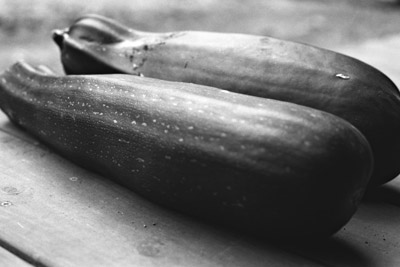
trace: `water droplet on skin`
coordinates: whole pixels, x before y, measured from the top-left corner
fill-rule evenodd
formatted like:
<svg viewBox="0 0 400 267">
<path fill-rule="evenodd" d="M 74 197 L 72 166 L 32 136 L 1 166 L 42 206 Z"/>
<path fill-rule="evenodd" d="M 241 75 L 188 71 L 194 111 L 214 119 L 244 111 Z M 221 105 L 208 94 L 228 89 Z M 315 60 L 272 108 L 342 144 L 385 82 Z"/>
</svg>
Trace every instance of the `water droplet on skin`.
<svg viewBox="0 0 400 267">
<path fill-rule="evenodd" d="M 2 201 L 1 203 L 0 201 L 0 206 L 5 207 L 13 205 L 12 204 L 12 202 L 10 201 Z"/>
<path fill-rule="evenodd" d="M 345 74 L 339 73 L 335 75 L 335 77 L 346 80 L 349 80 L 350 78 L 350 76 Z"/>
<path fill-rule="evenodd" d="M 118 141 L 124 143 L 129 144 L 130 142 L 130 141 L 122 139 L 118 139 Z"/>
<path fill-rule="evenodd" d="M 71 181 L 75 181 L 73 182 L 78 181 L 78 177 L 70 177 L 69 180 Z"/>
</svg>

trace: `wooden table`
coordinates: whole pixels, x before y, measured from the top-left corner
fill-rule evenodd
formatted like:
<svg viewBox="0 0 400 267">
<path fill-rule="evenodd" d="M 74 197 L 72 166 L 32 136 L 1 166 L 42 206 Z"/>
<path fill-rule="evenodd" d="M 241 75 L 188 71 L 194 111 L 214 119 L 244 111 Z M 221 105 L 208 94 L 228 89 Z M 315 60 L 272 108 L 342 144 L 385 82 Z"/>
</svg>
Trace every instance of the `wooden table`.
<svg viewBox="0 0 400 267">
<path fill-rule="evenodd" d="M 0 112 L 0 266 L 190 266 L 364 266 L 400 266 L 400 177 L 375 191 L 373 200 L 364 201 L 355 215 L 347 225 L 331 238 L 323 241 L 298 245 L 292 244 L 274 244 L 244 236 L 201 222 L 158 206 L 107 179 L 80 168 L 59 156 L 10 123 L 4 114 Z M 356 56 L 382 69 L 400 86 L 400 49 L 395 49 L 400 43 L 400 37 L 393 37 L 386 40 L 374 41 L 358 46 L 342 48 L 341 52 Z"/>
</svg>

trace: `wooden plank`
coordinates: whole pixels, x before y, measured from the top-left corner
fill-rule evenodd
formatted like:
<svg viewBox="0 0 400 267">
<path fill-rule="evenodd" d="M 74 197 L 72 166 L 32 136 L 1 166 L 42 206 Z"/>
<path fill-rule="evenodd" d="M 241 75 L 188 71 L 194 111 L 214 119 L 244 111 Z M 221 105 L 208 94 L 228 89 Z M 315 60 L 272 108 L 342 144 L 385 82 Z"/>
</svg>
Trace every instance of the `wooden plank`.
<svg viewBox="0 0 400 267">
<path fill-rule="evenodd" d="M 30 264 L 14 254 L 7 250 L 1 247 L 0 248 L 0 266 L 5 267 L 31 267 L 34 266 Z"/>
<path fill-rule="evenodd" d="M 0 201 L 10 201 L 10 205 L 0 206 L 0 239 L 26 254 L 32 260 L 45 266 L 119 266 L 123 265 L 138 266 L 156 266 L 163 265 L 186 266 L 317 266 L 321 265 L 338 266 L 400 266 L 399 246 L 400 242 L 400 177 L 376 190 L 371 200 L 363 202 L 359 210 L 348 224 L 338 233 L 328 240 L 316 242 L 307 242 L 299 245 L 289 244 L 274 245 L 233 234 L 216 227 L 210 226 L 152 204 L 108 180 L 81 169 L 49 151 L 28 135 L 8 123 L 4 115 L 0 112 L 0 155 Z M 399 52 L 393 49 L 400 43 L 400 37 L 393 36 L 380 42 L 376 40 L 357 46 L 342 48 L 338 50 L 367 62 L 383 71 L 399 85 L 400 79 L 400 70 L 393 67 L 393 58 L 400 57 Z"/>
<path fill-rule="evenodd" d="M 0 131 L 0 204 L 0 239 L 24 254 L 29 261 L 42 266 L 266 266 L 321 266 L 311 260 L 285 251 L 276 246 L 263 242 L 252 240 L 200 222 L 150 203 L 128 190 L 115 184 L 109 180 L 86 171 L 72 164 L 36 143 L 31 143 L 29 138 L 23 140 Z M 11 132 L 19 131 L 3 121 L 0 128 Z"/>
<path fill-rule="evenodd" d="M 329 266 L 374 267 L 377 266 L 400 266 L 400 238 L 398 233 L 400 232 L 400 208 L 395 206 L 389 205 L 383 202 L 375 201 L 364 201 L 355 215 L 347 225 L 343 229 L 330 239 L 313 243 L 303 244 L 299 246 L 286 246 L 287 249 L 299 254 L 313 259 Z"/>
<path fill-rule="evenodd" d="M 39 263 L 45 266 L 119 266 L 123 265 L 144 266 L 172 265 L 177 266 L 300 266 L 319 266 L 319 264 L 333 266 L 395 266 L 400 264 L 399 245 L 400 209 L 379 200 L 363 203 L 360 209 L 346 227 L 336 235 L 328 240 L 298 245 L 274 245 L 239 236 L 162 208 L 147 201 L 104 178 L 97 176 L 78 167 L 59 157 L 7 122 L 4 117 L 0 127 L 10 133 L 19 133 L 15 136 L 0 132 L 0 202 L 2 203 L 0 217 L 0 239 L 26 254 L 30 261 Z"/>
</svg>

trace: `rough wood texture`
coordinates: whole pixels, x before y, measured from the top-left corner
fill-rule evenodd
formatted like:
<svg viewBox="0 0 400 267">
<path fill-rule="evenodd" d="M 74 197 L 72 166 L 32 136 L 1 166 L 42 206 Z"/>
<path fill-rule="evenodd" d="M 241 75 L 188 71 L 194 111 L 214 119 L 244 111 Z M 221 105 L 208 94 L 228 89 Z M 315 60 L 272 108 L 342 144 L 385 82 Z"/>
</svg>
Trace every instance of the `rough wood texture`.
<svg viewBox="0 0 400 267">
<path fill-rule="evenodd" d="M 47 149 L 18 129 L 11 125 L 1 112 L 0 135 L 0 203 L 0 240 L 17 251 L 19 256 L 32 263 L 44 266 L 117 266 L 125 265 L 142 266 L 261 266 L 269 265 L 274 266 L 319 266 L 319 264 L 338 266 L 395 266 L 400 264 L 399 250 L 400 208 L 383 202 L 379 195 L 372 201 L 364 203 L 354 217 L 346 227 L 331 239 L 313 244 L 287 245 L 274 245 L 233 234 L 154 205 L 131 192 L 102 177 L 86 171 L 70 163 Z M 397 179 L 384 188 L 399 192 Z"/>
<path fill-rule="evenodd" d="M 27 134 L 10 124 L 4 114 L 0 114 L 0 266 L 115 266 L 326 266 L 400 266 L 400 177 L 376 190 L 368 201 L 364 201 L 352 220 L 337 234 L 328 240 L 303 244 L 273 244 L 238 235 L 162 208 L 149 202 L 130 191 L 113 183 L 109 180 L 82 169 L 60 157 L 37 142 Z M 386 72 L 389 62 L 396 62 L 395 57 L 400 59 L 400 55 L 393 52 L 393 38 L 389 38 L 378 46 L 375 42 L 363 45 L 367 52 L 358 57 Z M 400 69 L 390 68 L 388 74 L 397 84 L 400 79 Z M 347 47 L 345 53 L 357 55 L 358 47 Z M 386 64 L 382 57 L 391 58 Z M 367 57 L 380 53 L 381 57 Z"/>
<path fill-rule="evenodd" d="M 11 253 L 10 251 L 1 247 L 0 248 L 0 266 L 4 266 L 23 267 L 32 267 L 32 265 L 26 262 L 16 255 Z"/>
<path fill-rule="evenodd" d="M 2 113 L 0 128 L 5 129 L 8 133 L 0 132 L 0 202 L 2 203 L 0 217 L 0 240 L 16 250 L 26 260 L 35 264 L 46 266 L 208 266 L 262 266 L 266 264 L 276 266 L 316 265 L 311 261 L 284 251 L 269 244 L 257 242 L 247 238 L 237 236 L 152 204 L 128 190 L 117 185 L 106 179 L 84 170 L 68 162 L 34 141 L 7 122 Z M 19 137 L 8 134 L 17 132 Z"/>
</svg>

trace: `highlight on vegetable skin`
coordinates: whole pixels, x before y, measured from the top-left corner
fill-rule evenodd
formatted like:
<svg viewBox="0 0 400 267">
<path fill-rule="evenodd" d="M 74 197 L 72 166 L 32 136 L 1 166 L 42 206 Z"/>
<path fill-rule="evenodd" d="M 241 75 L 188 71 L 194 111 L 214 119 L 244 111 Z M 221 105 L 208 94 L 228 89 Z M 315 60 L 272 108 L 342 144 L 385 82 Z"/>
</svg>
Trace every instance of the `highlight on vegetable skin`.
<svg viewBox="0 0 400 267">
<path fill-rule="evenodd" d="M 373 162 L 370 146 L 362 134 L 348 122 L 331 114 L 294 104 L 238 94 L 199 85 L 164 81 L 128 75 L 83 75 L 57 76 L 44 67 L 33 67 L 26 63 L 17 63 L 0 75 L 0 107 L 12 122 L 24 129 L 65 157 L 84 167 L 97 172 L 124 185 L 152 201 L 187 214 L 259 236 L 277 238 L 324 237 L 331 235 L 343 226 L 356 211 L 371 174 Z"/>
<path fill-rule="evenodd" d="M 240 93 L 296 103 L 332 113 L 350 122 L 363 133 L 371 145 L 375 161 L 375 166 L 369 187 L 373 188 L 395 178 L 400 172 L 400 96 L 399 91 L 390 79 L 373 67 L 348 56 L 312 46 L 261 36 L 193 31 L 158 33 L 145 32 L 132 29 L 111 19 L 96 15 L 88 15 L 80 18 L 67 29 L 55 31 L 53 36 L 61 51 L 61 58 L 65 71 L 70 74 L 125 73 L 167 80 L 201 84 Z"/>
</svg>

